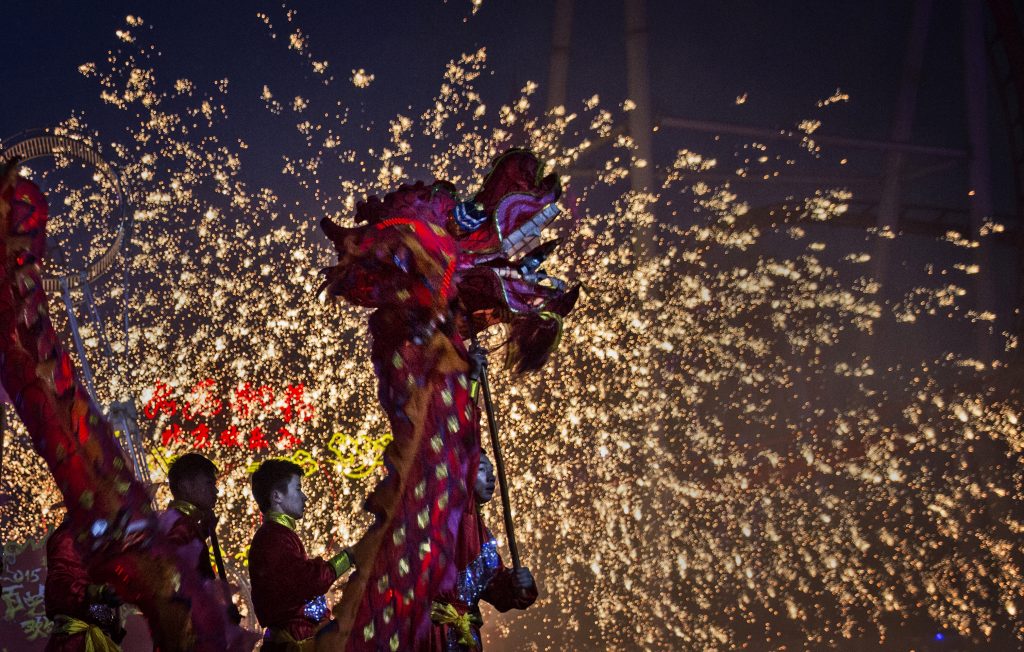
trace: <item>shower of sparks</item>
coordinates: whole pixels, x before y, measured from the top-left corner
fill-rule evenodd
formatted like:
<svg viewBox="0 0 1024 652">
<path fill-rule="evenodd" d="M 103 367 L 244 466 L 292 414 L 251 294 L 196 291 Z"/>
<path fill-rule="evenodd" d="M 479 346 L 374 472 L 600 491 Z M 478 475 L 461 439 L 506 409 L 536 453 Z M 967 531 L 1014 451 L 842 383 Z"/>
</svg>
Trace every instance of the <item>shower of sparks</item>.
<svg viewBox="0 0 1024 652">
<path fill-rule="evenodd" d="M 438 95 L 387 121 L 386 141 L 365 152 L 350 148 L 345 131 L 361 128 L 301 97 L 276 99 L 266 85 L 262 97 L 272 119 L 299 132 L 306 151 L 283 155 L 283 181 L 305 193 L 303 214 L 288 211 L 273 188 L 251 187 L 243 178 L 244 141 L 225 142 L 227 79 L 205 90 L 183 78 L 162 87 L 143 20 L 129 16 L 107 61 L 81 65 L 107 103 L 124 113 L 125 135 L 94 134 L 76 114 L 60 128 L 93 142 L 118 166 L 130 193 L 135 225 L 125 284 L 118 269 L 93 288 L 114 351 L 105 358 L 95 322 L 79 312 L 102 401 L 135 397 L 157 482 L 172 456 L 198 447 L 222 469 L 220 537 L 231 563 L 240 566 L 260 517 L 248 491 L 248 469 L 267 456 L 290 456 L 306 468 L 309 502 L 303 528 L 309 551 L 320 555 L 353 541 L 367 522 L 358 505 L 381 473 L 375 462 L 389 437 L 368 358 L 365 311 L 320 300 L 318 270 L 334 256 L 316 230 L 317 216 L 348 217 L 358 200 L 409 179 L 449 179 L 469 195 L 492 157 L 512 145 L 527 145 L 562 174 L 576 221 L 550 268 L 582 279 L 586 290 L 553 363 L 534 378 L 516 379 L 496 371 L 493 382 L 523 555 L 544 589 L 533 609 L 493 619 L 488 636 L 514 638 L 517 649 L 578 648 L 731 650 L 795 639 L 817 648 L 864 636 L 880 642 L 921 617 L 977 642 L 1002 634 L 1024 642 L 1022 558 L 1022 405 L 1012 392 L 984 381 L 987 365 L 956 353 L 911 365 L 887 365 L 870 354 L 871 335 L 884 325 L 911 339 L 937 324 L 992 319 L 961 306 L 974 273 L 970 252 L 999 229 L 989 224 L 978 234 L 951 233 L 943 244 L 961 260 L 935 287 L 917 287 L 889 304 L 867 275 L 870 253 L 827 244 L 829 223 L 845 214 L 851 193 L 831 187 L 794 200 L 769 218 L 755 215 L 729 185 L 711 183 L 718 161 L 681 149 L 654 193 L 626 191 L 634 143 L 615 128 L 623 113 L 603 108 L 599 97 L 543 115 L 533 107 L 538 85 L 527 82 L 515 102 L 489 107 L 474 86 L 488 63 L 485 49 L 467 53 L 446 65 Z M 60 516 L 59 495 L 21 430 L 16 430 L 4 463 L 4 530 L 19 541 L 40 535 Z M 69 180 L 65 165 L 34 176 L 59 204 L 52 232 L 79 231 L 65 247 L 68 267 L 108 241 L 111 226 L 101 221 L 111 201 L 98 181 Z M 307 39 L 288 13 L 287 46 L 312 62 Z M 742 171 L 770 161 L 765 145 L 754 144 Z M 807 138 L 821 125 L 817 118 L 799 123 Z M 64 310 L 54 297 L 50 309 L 59 320 Z M 848 99 L 839 92 L 821 106 Z M 127 301 L 128 337 L 121 331 Z M 812 140 L 802 155 L 817 155 Z"/>
<path fill-rule="evenodd" d="M 850 99 L 850 95 L 837 88 L 835 92 L 829 97 L 819 101 L 817 106 L 822 107 L 841 102 L 848 102 Z"/>
<path fill-rule="evenodd" d="M 484 0 L 470 0 L 471 14 L 469 15 L 475 15 L 479 11 L 483 4 Z M 442 0 L 447 4 L 448 0 Z"/>
<path fill-rule="evenodd" d="M 360 68 L 360 69 L 352 71 L 351 81 L 353 85 L 359 88 L 366 88 L 374 81 L 375 75 L 366 72 L 364 69 Z"/>
</svg>

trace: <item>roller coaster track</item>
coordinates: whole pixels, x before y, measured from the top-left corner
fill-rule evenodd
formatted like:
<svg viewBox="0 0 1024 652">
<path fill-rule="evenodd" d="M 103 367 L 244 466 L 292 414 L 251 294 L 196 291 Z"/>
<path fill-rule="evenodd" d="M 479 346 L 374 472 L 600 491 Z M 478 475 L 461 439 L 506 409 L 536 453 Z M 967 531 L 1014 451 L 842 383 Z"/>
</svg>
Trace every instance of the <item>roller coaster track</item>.
<svg viewBox="0 0 1024 652">
<path fill-rule="evenodd" d="M 78 288 L 83 281 L 92 282 L 106 273 L 119 258 L 129 224 L 127 218 L 127 202 L 120 179 L 115 169 L 89 143 L 73 136 L 54 134 L 43 131 L 30 131 L 5 139 L 0 154 L 0 162 L 6 162 L 16 157 L 25 162 L 40 158 L 64 156 L 80 160 L 90 165 L 106 179 L 115 194 L 117 214 L 112 217 L 119 223 L 112 243 L 102 254 L 90 263 L 81 272 L 60 277 L 46 277 L 42 279 L 44 290 L 48 293 L 61 293 L 62 281 L 70 288 Z"/>
</svg>

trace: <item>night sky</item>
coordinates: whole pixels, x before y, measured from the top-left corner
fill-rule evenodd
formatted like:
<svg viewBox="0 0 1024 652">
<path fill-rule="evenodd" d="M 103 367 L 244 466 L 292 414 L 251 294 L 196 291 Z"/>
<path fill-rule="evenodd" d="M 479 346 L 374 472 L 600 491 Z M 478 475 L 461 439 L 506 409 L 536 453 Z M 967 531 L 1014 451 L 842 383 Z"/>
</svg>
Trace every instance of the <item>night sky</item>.
<svg viewBox="0 0 1024 652">
<path fill-rule="evenodd" d="M 292 177 L 282 174 L 283 157 L 301 155 L 304 145 L 288 108 L 279 117 L 268 113 L 260 96 L 266 84 L 285 105 L 295 96 L 305 97 L 317 113 L 347 113 L 346 147 L 361 151 L 388 145 L 388 121 L 400 113 L 418 115 L 432 104 L 448 61 L 486 46 L 488 75 L 477 86 L 490 107 L 514 101 L 527 81 L 540 83 L 534 109 L 544 110 L 551 45 L 552 0 L 485 0 L 475 14 L 469 0 L 408 0 L 288 3 L 220 3 L 195 1 L 82 3 L 41 0 L 5 5 L 5 81 L 8 90 L 0 116 L 0 138 L 56 124 L 76 113 L 106 142 L 124 138 L 133 117 L 100 101 L 96 83 L 76 71 L 83 62 L 102 62 L 119 43 L 114 35 L 129 14 L 144 18 L 145 40 L 156 43 L 158 87 L 165 90 L 179 78 L 190 78 L 204 93 L 222 78 L 230 81 L 225 103 L 230 118 L 218 127 L 218 136 L 230 145 L 245 140 L 241 178 L 253 187 L 268 186 L 279 192 L 285 209 L 314 223 L 320 216 Z M 648 6 L 651 112 L 655 122 L 674 117 L 791 131 L 804 119 L 822 120 L 816 135 L 889 140 L 913 4 L 910 0 L 689 2 L 650 0 Z M 911 142 L 957 149 L 967 148 L 961 3 L 938 2 L 933 8 Z M 603 106 L 618 107 L 626 98 L 626 53 L 623 2 L 577 2 L 573 22 L 568 104 L 575 108 L 597 93 Z M 884 153 L 827 145 L 815 156 L 792 142 L 772 150 L 797 160 L 796 172 L 767 183 L 735 182 L 756 215 L 820 187 L 846 187 L 854 192 L 854 205 L 877 202 Z M 744 166 L 752 137 L 693 132 L 664 127 L 655 136 L 655 166 L 669 166 L 678 150 L 686 148 L 720 160 L 720 175 Z M 949 210 L 952 222 L 967 226 L 967 165 L 962 161 L 907 185 L 904 200 Z M 1007 222 L 1016 220 L 1005 121 L 993 87 L 988 94 L 995 217 Z M 897 274 L 885 291 L 896 295 L 919 281 L 929 257 L 947 255 L 924 236 L 899 264 L 915 273 Z M 910 343 L 875 342 L 874 347 L 901 347 L 909 359 L 946 348 L 967 336 L 961 325 Z M 329 61 L 330 84 L 310 69 L 309 61 L 287 47 L 287 35 L 297 27 L 305 33 L 311 58 Z M 863 230 L 820 226 L 841 252 L 863 245 Z M 1001 280 L 1016 274 L 1016 251 L 1003 241 L 996 250 L 995 277 Z M 1012 292 L 997 296 L 1000 326 L 1011 324 Z M 375 76 L 368 88 L 357 88 L 347 80 L 357 68 Z M 658 218 L 685 224 L 691 213 L 663 211 Z M 926 169 L 935 160 L 909 156 L 908 170 Z M 819 102 L 841 90 L 850 100 L 822 108 Z M 258 13 L 267 14 L 278 37 L 272 40 Z M 497 641 L 491 650 L 517 649 L 513 643 Z"/>
<path fill-rule="evenodd" d="M 337 82 L 326 88 L 320 78 L 294 56 L 287 56 L 284 38 L 271 41 L 255 13 L 266 12 L 283 34 L 284 10 L 276 3 L 252 3 L 245 11 L 232 4 L 194 2 L 152 3 L 106 2 L 97 7 L 75 2 L 28 2 L 7 14 L 8 84 L 17 91 L 0 116 L 0 133 L 6 137 L 25 129 L 49 126 L 79 109 L 100 132 L 111 126 L 91 82 L 75 72 L 79 63 L 100 60 L 116 42 L 112 35 L 129 13 L 143 16 L 162 55 L 159 72 L 166 78 L 188 77 L 201 87 L 221 78 L 230 79 L 230 126 L 253 145 L 247 167 L 252 179 L 273 181 L 288 135 L 263 127 L 258 97 L 265 83 L 283 98 L 301 94 L 320 106 L 337 101 L 354 110 L 367 125 L 428 101 L 436 89 L 446 61 L 484 45 L 488 49 L 491 77 L 480 89 L 493 102 L 510 100 L 526 80 L 537 81 L 543 98 L 550 56 L 552 3 L 543 1 L 487 2 L 472 16 L 469 1 L 422 1 L 410 2 L 296 3 L 296 23 L 308 35 L 314 57 L 331 61 L 331 72 L 343 81 L 351 69 L 363 68 L 377 79 L 365 90 Z M 674 116 L 790 130 L 803 118 L 822 119 L 821 133 L 881 140 L 888 139 L 913 3 L 878 0 L 852 3 L 784 2 L 648 3 L 649 57 L 653 117 Z M 963 95 L 961 11 L 957 3 L 937 3 L 933 10 L 912 142 L 962 149 L 966 142 Z M 571 106 L 598 92 L 606 103 L 620 103 L 626 96 L 623 4 L 618 2 L 575 3 L 568 96 Z M 909 196 L 962 209 L 965 200 L 962 168 L 909 188 Z M 827 150 L 821 174 L 877 177 L 877 154 Z M 714 144 L 707 135 L 670 130 L 656 138 L 657 161 L 666 163 L 678 147 L 717 147 L 728 155 L 741 137 Z M 1005 161 L 1005 125 L 994 92 L 990 98 L 993 156 Z M 997 213 L 1012 213 L 1010 182 L 1004 166 L 996 166 Z M 821 114 L 815 104 L 839 88 L 850 95 L 850 101 Z M 852 154 L 849 164 L 840 172 L 834 160 Z M 734 98 L 747 93 L 747 103 L 737 106 Z"/>
</svg>

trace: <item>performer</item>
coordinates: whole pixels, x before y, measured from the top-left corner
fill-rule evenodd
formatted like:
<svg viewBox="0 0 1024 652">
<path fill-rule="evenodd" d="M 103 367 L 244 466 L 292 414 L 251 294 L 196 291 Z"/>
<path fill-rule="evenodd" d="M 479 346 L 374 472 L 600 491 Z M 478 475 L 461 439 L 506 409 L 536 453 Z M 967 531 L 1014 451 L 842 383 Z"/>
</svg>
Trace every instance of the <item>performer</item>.
<svg viewBox="0 0 1024 652">
<path fill-rule="evenodd" d="M 454 589 L 440 595 L 432 603 L 431 618 L 435 624 L 429 649 L 433 652 L 452 652 L 483 648 L 479 629 L 483 623 L 478 601 L 484 600 L 503 613 L 511 609 L 526 609 L 534 603 L 538 594 L 534 578 L 527 567 L 512 569 L 505 567 L 497 551 L 497 541 L 480 519 L 479 506 L 492 500 L 495 488 L 495 477 L 492 463 L 486 455 L 481 453 L 474 489 L 474 505 L 464 511 L 460 526 L 456 560 L 460 569 Z"/>
<path fill-rule="evenodd" d="M 296 522 L 303 517 L 306 497 L 301 488 L 302 468 L 286 460 L 272 459 L 262 463 L 252 476 L 252 493 L 265 520 L 252 539 L 249 554 L 249 570 L 254 610 L 261 626 L 265 628 L 262 652 L 308 652 L 316 649 L 318 635 L 326 632 L 333 625 L 325 594 L 338 578 L 355 564 L 354 554 L 347 549 L 328 560 L 308 557 L 301 540 L 295 532 Z"/>
<path fill-rule="evenodd" d="M 84 563 L 75 546 L 69 519 L 65 518 L 47 541 L 47 571 L 44 601 L 46 614 L 54 623 L 54 628 L 45 650 L 49 652 L 120 652 L 118 643 L 124 638 L 119 609 L 120 601 L 109 586 L 91 583 Z"/>
<path fill-rule="evenodd" d="M 160 526 L 169 541 L 180 549 L 192 545 L 198 548 L 199 558 L 196 566 L 201 576 L 206 579 L 215 579 L 215 574 L 210 559 L 208 541 L 215 518 L 213 510 L 217 500 L 216 476 L 219 469 L 208 458 L 197 453 L 188 453 L 176 459 L 168 469 L 168 480 L 173 499 L 160 517 Z"/>
</svg>

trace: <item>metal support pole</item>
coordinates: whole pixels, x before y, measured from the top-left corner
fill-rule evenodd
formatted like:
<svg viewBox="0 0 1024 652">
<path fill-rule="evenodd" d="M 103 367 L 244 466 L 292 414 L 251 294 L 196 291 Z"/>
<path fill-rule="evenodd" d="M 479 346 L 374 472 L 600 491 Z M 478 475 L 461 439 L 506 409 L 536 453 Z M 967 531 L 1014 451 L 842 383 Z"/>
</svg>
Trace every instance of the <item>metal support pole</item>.
<svg viewBox="0 0 1024 652">
<path fill-rule="evenodd" d="M 631 179 L 632 189 L 636 191 L 654 191 L 652 127 L 648 61 L 648 34 L 646 10 L 646 0 L 625 0 L 625 11 L 627 72 L 627 87 L 628 97 L 636 106 L 628 113 L 629 132 L 636 146 L 635 155 L 637 160 L 631 171 Z"/>
<path fill-rule="evenodd" d="M 110 419 L 122 434 L 122 448 L 126 449 L 134 470 L 137 479 L 147 483 L 151 482 L 145 455 L 145 449 L 138 428 L 138 415 L 136 411 L 134 401 L 130 400 L 115 402 L 110 405 L 109 414 Z"/>
<path fill-rule="evenodd" d="M 890 136 L 891 142 L 902 144 L 909 142 L 912 132 L 916 102 L 928 32 L 928 25 L 932 8 L 932 0 L 915 0 L 912 20 L 904 62 L 900 88 Z M 905 156 L 902 150 L 892 150 L 887 153 L 877 223 L 879 227 L 887 227 L 895 231 L 898 227 L 902 175 Z"/>
<path fill-rule="evenodd" d="M 786 129 L 768 128 L 705 120 L 692 119 L 675 116 L 669 116 L 661 119 L 659 123 L 661 127 L 688 130 L 704 133 L 725 134 L 754 137 L 760 139 L 799 142 L 803 136 L 802 132 Z M 966 158 L 968 153 L 964 150 L 954 148 L 858 138 L 814 133 L 814 142 L 819 143 L 862 150 L 897 151 L 925 156 L 952 159 Z"/>
<path fill-rule="evenodd" d="M 109 413 L 110 418 L 117 432 L 120 432 L 122 449 L 126 449 L 129 458 L 134 468 L 136 477 L 139 478 L 139 472 L 136 453 L 134 443 L 127 420 L 124 414 L 118 410 L 118 404 L 114 402 L 111 406 Z"/>
<path fill-rule="evenodd" d="M 5 450 L 5 444 L 7 429 L 7 411 L 6 404 L 0 402 L 0 481 L 2 481 Z"/>
<path fill-rule="evenodd" d="M 890 132 L 890 142 L 897 146 L 907 146 L 911 138 L 932 6 L 932 0 L 915 0 L 904 58 L 900 85 Z M 886 151 L 883 169 L 882 186 L 875 222 L 879 229 L 897 234 L 901 231 L 901 201 L 903 192 L 905 164 L 908 152 L 901 148 L 894 148 Z M 873 250 L 872 275 L 881 287 L 886 296 L 893 296 L 889 290 L 890 270 L 895 250 L 900 243 L 885 236 L 877 237 Z M 885 347 L 892 339 L 876 332 L 872 334 L 864 333 L 859 334 L 860 346 L 880 360 L 888 357 Z"/>
<path fill-rule="evenodd" d="M 900 88 L 890 135 L 891 143 L 907 144 L 911 138 L 918 90 L 922 70 L 930 16 L 932 8 L 932 0 L 916 0 L 904 60 Z M 876 222 L 878 227 L 888 229 L 895 233 L 899 231 L 900 206 L 904 177 L 905 153 L 897 148 L 887 152 L 884 166 L 883 183 Z M 878 241 L 874 264 L 874 276 L 884 288 L 891 256 L 892 242 L 883 238 Z"/>
<path fill-rule="evenodd" d="M 61 288 L 63 301 L 64 301 L 75 346 L 79 357 L 82 370 L 82 375 L 86 385 L 87 390 L 91 398 L 97 406 L 100 405 L 93 382 L 92 373 L 80 334 L 78 322 L 76 317 L 68 283 L 66 277 L 61 277 L 59 282 Z"/>
<path fill-rule="evenodd" d="M 985 221 L 991 219 L 993 210 L 991 168 L 988 129 L 988 62 L 986 54 L 983 17 L 983 0 L 965 0 L 964 7 L 965 86 L 969 158 L 968 162 L 970 190 L 968 199 L 971 219 L 972 238 L 978 238 L 980 230 Z M 990 238 L 980 238 L 980 245 L 975 251 L 975 262 L 981 271 L 975 277 L 975 310 L 996 312 Z M 984 326 L 976 331 L 979 357 L 987 364 L 992 362 L 995 350 L 993 337 Z"/>
<path fill-rule="evenodd" d="M 552 44 L 551 57 L 548 80 L 548 111 L 560 106 L 564 107 L 566 103 L 570 57 L 570 48 L 573 12 L 573 0 L 556 0 L 552 25 Z"/>
<path fill-rule="evenodd" d="M 2 486 L 3 471 L 5 450 L 5 444 L 7 429 L 7 409 L 5 403 L 0 403 L 0 486 Z M 4 566 L 4 557 L 2 553 L 7 537 L 3 536 L 0 540 L 0 573 L 5 573 L 6 569 Z M 8 532 L 8 527 L 0 527 L 0 532 Z M 0 504 L 6 498 L 0 493 Z"/>
<path fill-rule="evenodd" d="M 130 235 L 133 231 L 133 220 L 130 216 L 126 232 L 130 236 L 126 238 L 122 255 L 123 263 L 122 285 L 123 317 L 124 357 L 122 382 L 122 392 L 127 395 L 133 392 L 130 337 L 129 308 L 131 304 L 130 286 L 129 281 L 132 239 Z"/>
<path fill-rule="evenodd" d="M 106 331 L 97 309 L 91 287 L 84 272 L 81 276 L 81 286 L 85 303 L 92 317 L 97 328 L 103 353 L 111 361 L 113 357 L 113 352 L 107 336 Z"/>
<path fill-rule="evenodd" d="M 480 371 L 480 382 L 484 393 L 485 409 L 487 416 L 495 467 L 496 466 L 503 507 L 503 512 L 506 535 L 514 569 L 520 568 L 521 564 L 514 530 L 508 486 L 498 433 L 498 429 L 489 386 L 486 354 L 477 357 L 482 363 Z M 474 337 L 471 351 L 482 351 Z"/>
</svg>

